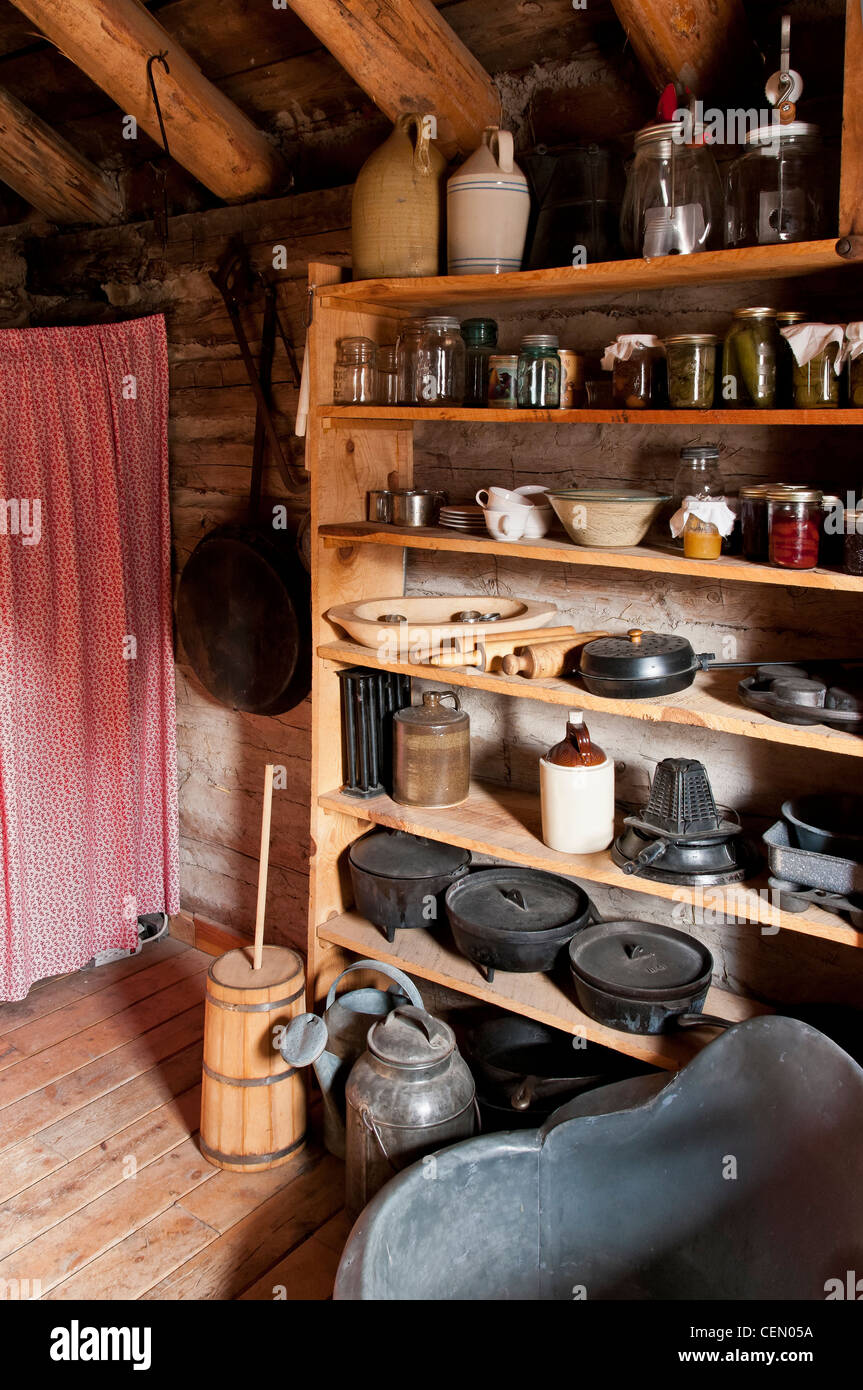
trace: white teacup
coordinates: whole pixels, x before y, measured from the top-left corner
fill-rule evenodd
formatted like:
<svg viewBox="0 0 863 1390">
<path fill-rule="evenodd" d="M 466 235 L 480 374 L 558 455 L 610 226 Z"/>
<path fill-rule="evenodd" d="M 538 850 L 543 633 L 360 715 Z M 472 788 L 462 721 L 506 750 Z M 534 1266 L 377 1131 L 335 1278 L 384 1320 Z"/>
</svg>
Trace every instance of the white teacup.
<svg viewBox="0 0 863 1390">
<path fill-rule="evenodd" d="M 476 502 L 483 508 L 489 508 L 495 510 L 508 510 L 513 506 L 526 506 L 526 499 L 517 492 L 496 486 L 485 489 L 480 489 L 476 494 Z"/>
<path fill-rule="evenodd" d="M 548 487 L 537 485 L 526 485 L 516 489 L 515 493 L 524 502 L 536 507 L 551 507 L 548 499 L 549 491 Z"/>
<path fill-rule="evenodd" d="M 537 539 L 545 537 L 553 524 L 555 514 L 550 506 L 533 505 L 529 508 L 523 533 L 525 539 Z"/>
<path fill-rule="evenodd" d="M 507 541 L 516 541 L 524 535 L 526 525 L 532 509 L 519 506 L 513 506 L 505 510 L 498 510 L 490 508 L 483 508 L 485 521 L 488 531 L 495 539 Z"/>
</svg>

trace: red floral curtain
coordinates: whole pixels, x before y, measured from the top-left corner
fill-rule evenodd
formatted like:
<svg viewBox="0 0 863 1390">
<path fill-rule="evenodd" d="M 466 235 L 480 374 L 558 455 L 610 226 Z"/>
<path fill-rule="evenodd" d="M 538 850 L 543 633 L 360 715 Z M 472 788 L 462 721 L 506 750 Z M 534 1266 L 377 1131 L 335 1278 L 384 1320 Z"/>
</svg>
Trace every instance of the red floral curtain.
<svg viewBox="0 0 863 1390">
<path fill-rule="evenodd" d="M 139 913 L 178 910 L 178 848 L 167 443 L 168 377 L 164 319 L 158 315 L 127 323 L 86 327 L 13 330 L 0 333 L 0 999 L 21 999 L 35 980 L 81 967 L 101 949 L 135 946 Z"/>
</svg>

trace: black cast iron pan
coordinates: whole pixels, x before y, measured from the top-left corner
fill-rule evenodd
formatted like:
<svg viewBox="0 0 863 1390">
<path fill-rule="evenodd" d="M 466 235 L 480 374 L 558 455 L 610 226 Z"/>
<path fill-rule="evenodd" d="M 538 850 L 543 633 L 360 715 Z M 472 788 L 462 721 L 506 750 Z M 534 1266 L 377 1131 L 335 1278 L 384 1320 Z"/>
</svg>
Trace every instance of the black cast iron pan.
<svg viewBox="0 0 863 1390">
<path fill-rule="evenodd" d="M 269 410 L 269 390 L 277 320 L 275 287 L 267 282 L 260 362 L 257 374 L 250 357 L 247 366 L 258 403 L 247 522 L 220 526 L 201 539 L 182 571 L 177 598 L 177 624 L 189 662 L 205 689 L 224 706 L 259 714 L 276 715 L 293 708 L 304 699 L 310 689 L 311 643 L 310 581 L 291 531 L 277 529 L 261 515 L 261 494 L 265 440 L 270 439 L 287 485 L 303 486 L 284 459 Z M 216 280 L 226 299 L 233 321 L 240 322 L 233 281 L 225 282 L 237 269 L 236 255 Z M 245 361 L 249 349 L 241 329 L 238 337 Z"/>
</svg>

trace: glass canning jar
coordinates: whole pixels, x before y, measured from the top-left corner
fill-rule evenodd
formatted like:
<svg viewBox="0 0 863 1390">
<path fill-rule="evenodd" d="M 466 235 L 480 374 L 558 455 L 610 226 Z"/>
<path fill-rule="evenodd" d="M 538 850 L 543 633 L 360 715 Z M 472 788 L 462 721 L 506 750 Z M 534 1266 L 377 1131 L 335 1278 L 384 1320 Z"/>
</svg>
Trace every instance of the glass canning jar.
<svg viewBox="0 0 863 1390">
<path fill-rule="evenodd" d="M 603 361 L 607 366 L 610 355 L 612 371 L 612 405 L 628 409 L 642 409 L 665 406 L 667 396 L 667 385 L 665 351 L 662 343 L 651 335 L 625 334 L 619 336 Z"/>
<path fill-rule="evenodd" d="M 373 341 L 364 337 L 347 337 L 338 342 L 334 376 L 334 400 L 336 404 L 375 404 L 377 397 L 376 360 L 377 346 Z"/>
<path fill-rule="evenodd" d="M 415 381 L 418 403 L 426 405 L 457 405 L 462 403 L 465 390 L 465 369 L 466 351 L 458 318 L 444 315 L 432 315 L 421 320 L 419 342 L 416 352 Z"/>
<path fill-rule="evenodd" d="M 773 566 L 797 569 L 812 569 L 818 565 L 821 535 L 823 495 L 819 489 L 780 487 L 769 487 L 767 495 L 769 546 L 769 561 Z"/>
<path fill-rule="evenodd" d="M 777 408 L 791 408 L 794 403 L 794 386 L 793 377 L 794 355 L 789 342 L 781 333 L 782 329 L 806 321 L 808 315 L 802 311 L 783 310 L 776 313 L 776 325 L 780 335 L 779 339 L 777 361 L 776 392 L 775 400 Z"/>
<path fill-rule="evenodd" d="M 712 151 L 700 141 L 704 128 L 695 125 L 692 144 L 684 142 L 682 126 L 675 121 L 645 127 L 635 135 L 635 157 L 628 173 L 621 213 L 621 235 L 626 251 L 635 256 L 650 257 L 671 254 L 687 254 L 721 247 L 723 232 L 723 193 L 718 171 Z"/>
<path fill-rule="evenodd" d="M 666 359 L 669 404 L 672 408 L 709 409 L 714 406 L 718 337 L 711 334 L 684 334 L 669 337 L 664 340 Z"/>
<path fill-rule="evenodd" d="M 396 405 L 399 399 L 398 389 L 397 350 L 395 346 L 382 346 L 377 349 L 376 362 L 377 384 L 377 403 L 381 405 Z"/>
<path fill-rule="evenodd" d="M 497 346 L 498 328 L 497 322 L 489 318 L 472 318 L 461 323 L 461 334 L 466 346 L 465 388 L 464 405 L 471 407 L 485 407 L 488 401 L 489 361 Z"/>
<path fill-rule="evenodd" d="M 739 491 L 742 552 L 745 559 L 751 563 L 767 562 L 769 555 L 767 507 L 768 485 L 761 484 L 741 487 Z"/>
<path fill-rule="evenodd" d="M 716 445 L 698 445 L 684 448 L 680 452 L 680 461 L 672 487 L 672 496 L 675 510 L 679 509 L 686 497 L 707 498 L 720 498 L 725 496 L 726 490 L 724 479 L 719 464 L 720 451 Z"/>
<path fill-rule="evenodd" d="M 749 131 L 746 137 L 747 151 L 729 167 L 726 190 L 726 245 L 730 248 L 820 239 L 828 236 L 825 157 L 818 129 L 815 125 L 794 121 L 787 125 L 771 124 Z"/>
<path fill-rule="evenodd" d="M 843 567 L 846 573 L 857 576 L 863 576 L 863 512 L 846 510 L 844 518 L 844 554 Z"/>
<path fill-rule="evenodd" d="M 816 409 L 837 407 L 839 403 L 841 371 L 838 375 L 834 369 L 840 346 L 834 341 L 827 344 L 824 349 L 802 365 L 798 364 L 792 353 L 792 378 L 794 407 L 802 409 Z"/>
<path fill-rule="evenodd" d="M 732 324 L 726 334 L 723 351 L 722 382 L 722 400 L 731 407 L 774 408 L 776 397 L 777 359 L 781 339 L 776 326 L 776 312 L 773 308 L 756 307 L 735 310 Z"/>
<path fill-rule="evenodd" d="M 544 334 L 532 334 L 524 337 L 521 342 L 518 361 L 517 396 L 519 408 L 545 408 L 558 409 L 560 400 L 560 379 L 561 373 L 557 336 Z"/>
<path fill-rule="evenodd" d="M 416 372 L 417 364 L 417 355 L 420 344 L 422 319 L 414 318 L 405 322 L 397 338 L 396 349 L 398 404 L 415 405 L 422 403 L 418 393 Z"/>
</svg>

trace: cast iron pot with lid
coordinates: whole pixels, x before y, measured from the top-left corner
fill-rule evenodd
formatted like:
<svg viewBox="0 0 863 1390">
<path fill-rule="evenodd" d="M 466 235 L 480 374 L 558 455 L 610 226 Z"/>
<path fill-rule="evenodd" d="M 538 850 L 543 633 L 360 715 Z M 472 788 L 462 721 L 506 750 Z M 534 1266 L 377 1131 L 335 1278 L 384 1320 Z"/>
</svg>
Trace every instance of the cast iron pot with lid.
<svg viewBox="0 0 863 1390">
<path fill-rule="evenodd" d="M 700 670 L 742 668 L 760 665 L 760 662 L 715 662 L 713 653 L 696 654 L 688 639 L 676 635 L 631 629 L 626 635 L 598 638 L 582 647 L 578 671 L 589 693 L 609 698 L 634 699 L 674 694 L 688 688 Z M 772 665 L 789 665 L 793 663 L 776 662 Z"/>
<path fill-rule="evenodd" d="M 401 928 L 431 928 L 443 915 L 445 891 L 468 872 L 471 861 L 470 851 L 396 830 L 378 828 L 361 837 L 351 845 L 349 864 L 356 908 L 363 916 L 383 930 L 389 942 L 393 942 L 395 931 Z"/>
<path fill-rule="evenodd" d="M 458 950 L 481 969 L 490 982 L 496 969 L 526 973 L 551 971 L 569 940 L 596 917 L 595 910 L 586 893 L 578 885 L 563 877 L 527 868 L 501 867 L 478 870 L 458 880 L 446 891 L 446 911 Z"/>
<path fill-rule="evenodd" d="M 569 958 L 578 1004 L 587 1015 L 606 1026 L 631 1033 L 648 1034 L 664 1033 L 680 1026 L 729 1027 L 731 1023 L 702 1013 L 713 970 L 713 956 L 702 943 L 685 933 L 660 924 L 632 920 L 603 921 L 580 932 L 570 943 Z"/>
</svg>

